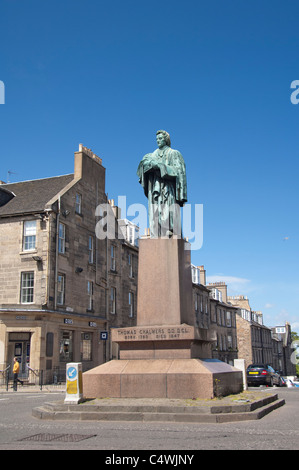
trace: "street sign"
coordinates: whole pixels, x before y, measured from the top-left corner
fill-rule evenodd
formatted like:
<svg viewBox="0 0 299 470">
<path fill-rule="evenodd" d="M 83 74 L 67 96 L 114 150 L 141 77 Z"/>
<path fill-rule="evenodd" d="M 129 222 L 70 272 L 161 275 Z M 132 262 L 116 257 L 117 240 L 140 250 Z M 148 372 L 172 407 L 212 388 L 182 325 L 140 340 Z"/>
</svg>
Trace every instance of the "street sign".
<svg viewBox="0 0 299 470">
<path fill-rule="evenodd" d="M 104 341 L 108 339 L 108 331 L 101 331 L 100 334 L 100 340 L 104 340 Z"/>
</svg>

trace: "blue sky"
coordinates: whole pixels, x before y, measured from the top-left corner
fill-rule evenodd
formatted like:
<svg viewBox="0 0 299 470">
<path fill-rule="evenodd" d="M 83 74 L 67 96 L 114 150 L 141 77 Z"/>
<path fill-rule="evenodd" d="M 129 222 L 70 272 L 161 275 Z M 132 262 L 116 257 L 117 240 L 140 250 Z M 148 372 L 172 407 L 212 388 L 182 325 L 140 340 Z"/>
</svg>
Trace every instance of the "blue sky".
<svg viewBox="0 0 299 470">
<path fill-rule="evenodd" d="M 156 149 L 155 131 L 164 128 L 171 134 L 172 147 L 181 151 L 187 165 L 188 203 L 203 204 L 203 247 L 192 253 L 192 263 L 206 266 L 208 280 L 226 280 L 230 295 L 248 295 L 252 309 L 263 311 L 265 325 L 272 326 L 289 321 L 295 330 L 299 331 L 298 299 L 299 295 L 298 253 L 299 232 L 298 209 L 299 106 L 291 103 L 291 82 L 299 79 L 299 43 L 297 1 L 221 0 L 152 1 L 52 0 L 0 0 L 0 79 L 5 85 L 5 104 L 0 106 L 0 178 L 12 182 L 71 173 L 73 169 L 73 155 L 81 142 L 101 157 L 107 170 L 106 189 L 110 198 L 126 195 L 128 204 L 147 203 L 136 175 L 137 166 L 143 155 Z"/>
</svg>

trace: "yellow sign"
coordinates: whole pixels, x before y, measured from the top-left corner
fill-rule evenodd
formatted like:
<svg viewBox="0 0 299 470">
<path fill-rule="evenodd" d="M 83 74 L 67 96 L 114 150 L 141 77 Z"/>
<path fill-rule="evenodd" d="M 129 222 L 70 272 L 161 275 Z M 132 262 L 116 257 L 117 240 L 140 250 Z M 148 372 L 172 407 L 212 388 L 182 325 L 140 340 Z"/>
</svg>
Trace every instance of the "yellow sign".
<svg viewBox="0 0 299 470">
<path fill-rule="evenodd" d="M 77 381 L 67 381 L 67 394 L 77 394 L 78 390 L 77 389 Z"/>
</svg>

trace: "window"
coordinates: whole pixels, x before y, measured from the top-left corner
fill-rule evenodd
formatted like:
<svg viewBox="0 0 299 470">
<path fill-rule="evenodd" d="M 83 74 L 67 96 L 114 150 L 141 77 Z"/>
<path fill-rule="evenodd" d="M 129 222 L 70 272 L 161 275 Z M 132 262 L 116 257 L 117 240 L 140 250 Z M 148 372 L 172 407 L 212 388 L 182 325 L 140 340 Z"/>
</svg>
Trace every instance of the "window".
<svg viewBox="0 0 299 470">
<path fill-rule="evenodd" d="M 116 267 L 116 262 L 115 257 L 116 247 L 113 245 L 111 245 L 111 266 L 110 266 L 112 271 L 115 271 Z"/>
<path fill-rule="evenodd" d="M 116 312 L 116 288 L 112 287 L 111 286 L 110 293 L 110 313 L 115 314 Z"/>
<path fill-rule="evenodd" d="M 21 273 L 21 303 L 33 303 L 34 299 L 34 272 L 23 272 L 25 273 Z"/>
<path fill-rule="evenodd" d="M 75 211 L 76 213 L 81 215 L 82 213 L 82 198 L 81 194 L 77 193 L 76 192 L 75 205 Z"/>
<path fill-rule="evenodd" d="M 72 331 L 67 331 L 63 330 L 65 331 L 61 331 L 60 340 L 60 361 L 67 362 L 71 362 L 73 359 L 73 346 Z"/>
<path fill-rule="evenodd" d="M 134 317 L 134 294 L 131 292 L 129 292 L 129 317 L 132 318 Z"/>
<path fill-rule="evenodd" d="M 81 342 L 80 349 L 81 357 L 81 361 L 91 361 L 92 359 L 92 334 L 90 333 L 83 333 L 85 332 L 81 333 Z"/>
<path fill-rule="evenodd" d="M 88 246 L 89 262 L 90 264 L 94 263 L 94 238 L 93 236 L 89 236 L 88 241 Z"/>
<path fill-rule="evenodd" d="M 251 312 L 245 309 L 241 309 L 241 313 L 242 317 L 243 318 L 248 321 L 252 320 L 251 319 Z"/>
<path fill-rule="evenodd" d="M 59 223 L 58 243 L 58 252 L 64 254 L 65 252 L 65 226 L 63 223 Z"/>
<path fill-rule="evenodd" d="M 130 244 L 134 244 L 135 236 L 135 228 L 133 227 L 129 227 L 129 242 Z"/>
<path fill-rule="evenodd" d="M 195 312 L 198 312 L 199 300 L 199 294 L 195 293 Z"/>
<path fill-rule="evenodd" d="M 286 328 L 284 327 L 276 327 L 276 333 L 286 333 Z"/>
<path fill-rule="evenodd" d="M 231 327 L 232 326 L 231 317 L 231 312 L 227 311 L 226 314 L 226 321 L 227 327 Z"/>
<path fill-rule="evenodd" d="M 65 301 L 65 275 L 61 274 L 58 274 L 57 287 L 57 305 L 64 305 Z"/>
<path fill-rule="evenodd" d="M 233 345 L 232 341 L 232 337 L 233 336 L 229 335 L 227 337 L 227 342 L 228 348 L 232 349 Z"/>
<path fill-rule="evenodd" d="M 35 250 L 36 248 L 36 221 L 24 221 L 23 230 L 23 251 Z"/>
<path fill-rule="evenodd" d="M 192 281 L 193 283 L 200 284 L 200 281 L 199 270 L 196 266 L 192 265 L 191 264 Z"/>
<path fill-rule="evenodd" d="M 88 301 L 88 305 L 87 309 L 90 311 L 94 310 L 93 309 L 93 282 L 91 281 L 87 281 L 87 285 Z"/>
<path fill-rule="evenodd" d="M 133 278 L 133 256 L 132 254 L 128 254 L 128 258 L 129 272 L 129 277 L 132 278 Z"/>
</svg>

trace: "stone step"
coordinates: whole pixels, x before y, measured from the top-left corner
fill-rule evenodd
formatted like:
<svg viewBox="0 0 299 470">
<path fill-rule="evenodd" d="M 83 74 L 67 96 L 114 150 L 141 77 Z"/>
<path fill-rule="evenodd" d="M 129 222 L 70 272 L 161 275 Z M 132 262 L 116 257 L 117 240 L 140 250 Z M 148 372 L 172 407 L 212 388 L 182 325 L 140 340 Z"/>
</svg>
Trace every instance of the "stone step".
<svg viewBox="0 0 299 470">
<path fill-rule="evenodd" d="M 137 406 L 106 405 L 102 406 L 81 404 L 77 405 L 68 405 L 53 403 L 45 403 L 44 406 L 35 408 L 32 411 L 33 416 L 39 419 L 58 420 L 72 420 L 77 421 L 86 420 L 109 421 L 161 422 L 202 423 L 219 423 L 260 419 L 272 411 L 284 405 L 285 401 L 274 396 L 248 404 L 231 406 L 204 407 L 204 406 L 193 407 L 163 406 Z"/>
</svg>

